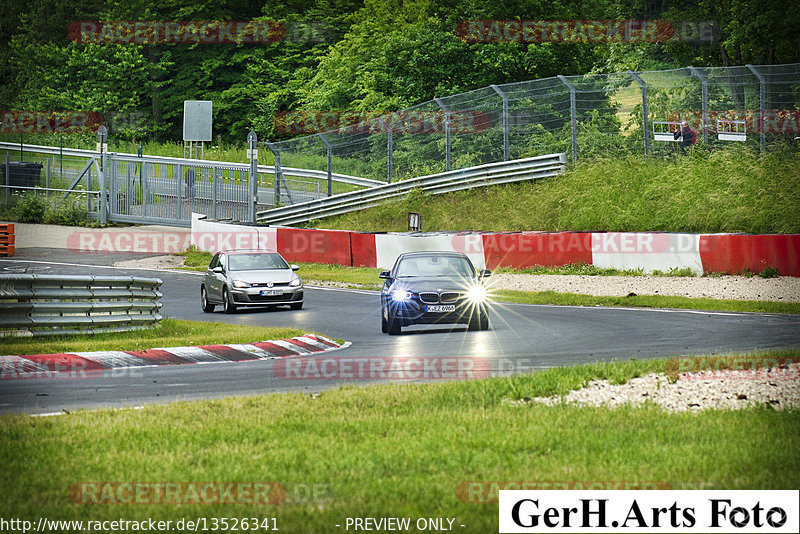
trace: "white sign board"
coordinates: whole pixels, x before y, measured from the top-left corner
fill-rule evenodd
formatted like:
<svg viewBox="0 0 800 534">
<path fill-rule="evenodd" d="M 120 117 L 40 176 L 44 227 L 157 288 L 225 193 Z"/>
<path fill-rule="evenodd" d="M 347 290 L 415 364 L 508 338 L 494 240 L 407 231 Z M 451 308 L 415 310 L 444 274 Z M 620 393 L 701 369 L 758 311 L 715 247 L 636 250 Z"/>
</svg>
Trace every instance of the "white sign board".
<svg viewBox="0 0 800 534">
<path fill-rule="evenodd" d="M 212 101 L 184 101 L 183 141 L 212 141 Z"/>
</svg>

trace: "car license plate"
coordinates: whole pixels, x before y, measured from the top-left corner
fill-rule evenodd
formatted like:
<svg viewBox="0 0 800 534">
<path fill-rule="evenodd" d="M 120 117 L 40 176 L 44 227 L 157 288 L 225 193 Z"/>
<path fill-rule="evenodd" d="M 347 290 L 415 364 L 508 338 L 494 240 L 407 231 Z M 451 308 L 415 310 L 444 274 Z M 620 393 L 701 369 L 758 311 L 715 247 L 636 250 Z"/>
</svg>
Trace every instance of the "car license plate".
<svg viewBox="0 0 800 534">
<path fill-rule="evenodd" d="M 427 305 L 426 308 L 426 312 L 435 313 L 451 312 L 455 311 L 455 305 Z"/>
<path fill-rule="evenodd" d="M 261 290 L 260 292 L 260 296 L 274 296 L 283 295 L 283 291 L 281 290 L 272 289 L 268 290 Z"/>
</svg>

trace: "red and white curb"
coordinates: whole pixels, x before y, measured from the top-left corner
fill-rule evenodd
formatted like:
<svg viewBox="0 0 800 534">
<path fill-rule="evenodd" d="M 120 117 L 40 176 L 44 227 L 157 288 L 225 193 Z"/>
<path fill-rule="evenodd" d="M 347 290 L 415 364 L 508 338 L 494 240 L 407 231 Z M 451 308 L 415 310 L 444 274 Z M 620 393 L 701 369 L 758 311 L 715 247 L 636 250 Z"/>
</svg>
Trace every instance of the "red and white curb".
<svg viewBox="0 0 800 534">
<path fill-rule="evenodd" d="M 71 373 L 157 366 L 163 365 L 202 364 L 278 359 L 293 356 L 306 356 L 348 347 L 351 343 L 340 344 L 323 336 L 312 334 L 306 334 L 289 339 L 264 341 L 247 344 L 232 344 L 158 348 L 136 351 L 107 351 L 42 354 L 18 356 L 14 355 L 0 356 L 0 379 L 44 377 L 56 373 Z"/>
</svg>

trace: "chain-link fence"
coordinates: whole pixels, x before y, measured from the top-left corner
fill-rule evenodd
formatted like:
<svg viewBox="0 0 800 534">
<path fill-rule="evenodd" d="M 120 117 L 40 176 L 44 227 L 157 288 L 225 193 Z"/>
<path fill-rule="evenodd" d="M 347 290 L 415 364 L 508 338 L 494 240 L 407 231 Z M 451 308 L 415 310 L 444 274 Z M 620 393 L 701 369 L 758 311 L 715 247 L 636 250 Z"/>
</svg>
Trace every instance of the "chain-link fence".
<svg viewBox="0 0 800 534">
<path fill-rule="evenodd" d="M 701 68 L 563 76 L 487 87 L 430 101 L 401 112 L 350 117 L 338 128 L 268 145 L 285 166 L 332 171 L 355 176 L 392 181 L 492 162 L 566 151 L 573 161 L 594 157 L 617 157 L 629 154 L 667 155 L 680 153 L 674 134 L 684 119 L 697 134 L 697 141 L 712 150 L 739 143 L 752 145 L 762 151 L 781 141 L 794 142 L 800 131 L 800 64 L 779 65 Z"/>
</svg>

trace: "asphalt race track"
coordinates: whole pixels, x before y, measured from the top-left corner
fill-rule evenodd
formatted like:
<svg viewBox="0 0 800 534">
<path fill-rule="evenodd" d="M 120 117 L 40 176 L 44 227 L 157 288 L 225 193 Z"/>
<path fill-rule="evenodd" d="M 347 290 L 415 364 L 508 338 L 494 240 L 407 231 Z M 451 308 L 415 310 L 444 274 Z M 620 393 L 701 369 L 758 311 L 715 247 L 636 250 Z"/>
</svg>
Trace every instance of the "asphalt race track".
<svg viewBox="0 0 800 534">
<path fill-rule="evenodd" d="M 167 271 L 135 270 L 136 275 L 162 278 L 163 314 L 175 318 L 252 325 L 287 326 L 351 341 L 351 347 L 322 356 L 341 358 L 435 358 L 460 356 L 472 358 L 493 375 L 602 360 L 663 357 L 675 355 L 792 347 L 800 347 L 800 316 L 689 311 L 495 304 L 489 332 L 468 332 L 465 326 L 444 327 L 420 326 L 406 328 L 399 337 L 381 334 L 378 294 L 370 291 L 306 288 L 306 304 L 303 310 L 243 310 L 231 315 L 202 313 L 199 302 L 200 273 Z M 51 413 L 82 408 L 139 406 L 143 404 L 249 394 L 288 391 L 315 392 L 346 383 L 365 384 L 369 380 L 299 379 L 278 378 L 273 371 L 274 360 L 202 365 L 188 365 L 112 370 L 84 379 L 13 379 L 0 381 L 0 413 Z M 135 271 L 108 268 L 112 263 L 142 256 L 130 254 L 76 254 L 54 249 L 23 249 L 14 258 L 0 259 L 0 272 L 18 272 L 26 266 L 38 273 L 71 274 L 130 274 Z"/>
</svg>

